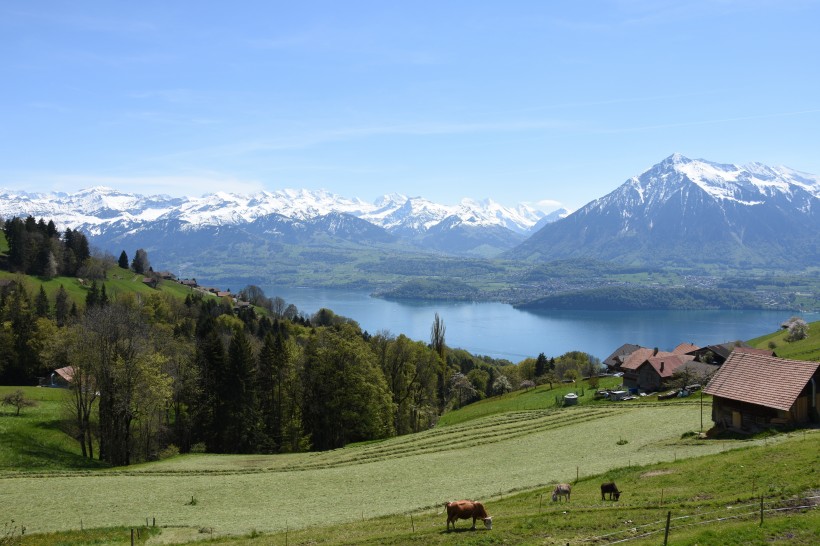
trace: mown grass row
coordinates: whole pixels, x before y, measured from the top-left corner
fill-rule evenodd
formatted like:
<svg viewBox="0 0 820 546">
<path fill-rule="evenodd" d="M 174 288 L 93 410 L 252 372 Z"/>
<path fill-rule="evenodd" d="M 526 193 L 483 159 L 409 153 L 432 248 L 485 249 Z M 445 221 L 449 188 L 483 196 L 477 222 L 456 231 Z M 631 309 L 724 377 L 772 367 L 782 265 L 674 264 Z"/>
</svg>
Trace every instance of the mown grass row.
<svg viewBox="0 0 820 546">
<path fill-rule="evenodd" d="M 671 513 L 670 545 L 745 545 L 784 544 L 806 546 L 820 543 L 820 511 L 817 497 L 820 493 L 820 431 L 785 434 L 778 443 L 759 444 L 702 457 L 638 466 L 613 468 L 603 474 L 584 477 L 574 483 L 571 502 L 551 502 L 551 484 L 515 493 L 480 497 L 493 517 L 493 530 L 469 531 L 469 522 L 460 521 L 456 532 L 446 532 L 443 506 L 403 511 L 377 518 L 366 509 L 342 524 L 298 527 L 292 522 L 280 531 L 266 534 L 262 528 L 248 528 L 236 535 L 222 535 L 211 526 L 161 526 L 151 542 L 181 544 L 204 538 L 211 544 L 249 545 L 456 544 L 608 544 L 631 538 L 624 544 L 641 546 L 661 544 L 667 513 Z M 27 536 L 23 544 L 40 546 L 58 544 L 128 544 L 128 528 L 119 528 L 113 538 L 111 529 L 75 531 Z M 599 483 L 613 478 L 623 492 L 620 502 L 600 501 Z M 339 500 L 330 498 L 314 506 L 329 517 Z M 762 495 L 766 512 L 761 526 L 758 512 Z M 784 511 L 779 509 L 807 505 L 811 507 Z"/>
<path fill-rule="evenodd" d="M 136 525 L 151 515 L 163 526 L 214 529 L 217 535 L 297 529 L 392 514 L 405 514 L 458 498 L 490 498 L 606 472 L 616 468 L 709 454 L 748 444 L 740 441 L 704 441 L 681 436 L 699 426 L 698 406 L 689 403 L 660 409 L 636 405 L 630 409 L 604 413 L 595 408 L 577 408 L 560 414 L 597 415 L 593 418 L 558 427 L 546 427 L 492 442 L 473 442 L 465 435 L 462 447 L 348 464 L 345 452 L 280 456 L 187 456 L 143 467 L 150 472 L 110 470 L 49 475 L 6 474 L 0 481 L 0 505 L 12 507 L 8 516 L 29 527 L 32 533 L 80 528 Z M 295 471 L 209 472 L 213 469 L 255 469 L 288 464 L 295 467 L 318 456 L 340 464 Z M 496 427 L 496 418 L 473 421 L 477 433 L 483 426 Z M 506 416 L 510 427 L 519 426 L 522 416 Z M 151 473 L 153 466 L 174 472 Z"/>
</svg>

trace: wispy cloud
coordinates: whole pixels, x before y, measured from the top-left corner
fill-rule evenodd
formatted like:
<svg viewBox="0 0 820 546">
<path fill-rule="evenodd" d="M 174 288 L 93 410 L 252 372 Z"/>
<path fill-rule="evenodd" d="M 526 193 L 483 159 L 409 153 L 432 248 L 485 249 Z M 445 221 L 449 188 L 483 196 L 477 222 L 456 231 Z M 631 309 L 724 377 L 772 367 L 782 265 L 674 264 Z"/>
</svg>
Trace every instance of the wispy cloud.
<svg viewBox="0 0 820 546">
<path fill-rule="evenodd" d="M 647 131 L 670 128 L 694 126 L 709 125 L 735 122 L 796 116 L 810 114 L 820 113 L 820 108 L 811 109 L 796 111 L 754 115 L 690 121 L 651 125 L 605 129 L 600 129 L 593 132 L 603 134 L 612 134 Z"/>
<path fill-rule="evenodd" d="M 130 176 L 108 175 L 94 173 L 88 174 L 60 174 L 38 173 L 24 174 L 15 177 L 15 185 L 34 185 L 47 191 L 71 192 L 90 187 L 103 186 L 114 188 L 121 191 L 150 195 L 192 196 L 221 191 L 229 191 L 233 193 L 253 193 L 263 190 L 263 184 L 255 180 L 249 180 L 213 172 L 203 172 L 199 174 L 173 176 L 152 175 Z"/>
<path fill-rule="evenodd" d="M 490 133 L 505 133 L 580 128 L 576 122 L 559 120 L 511 120 L 507 121 L 473 122 L 431 122 L 405 123 L 343 127 L 283 134 L 278 137 L 248 140 L 241 142 L 177 152 L 162 157 L 168 158 L 203 155 L 236 156 L 273 151 L 303 149 L 335 142 L 341 142 L 383 136 L 427 136 Z"/>
</svg>

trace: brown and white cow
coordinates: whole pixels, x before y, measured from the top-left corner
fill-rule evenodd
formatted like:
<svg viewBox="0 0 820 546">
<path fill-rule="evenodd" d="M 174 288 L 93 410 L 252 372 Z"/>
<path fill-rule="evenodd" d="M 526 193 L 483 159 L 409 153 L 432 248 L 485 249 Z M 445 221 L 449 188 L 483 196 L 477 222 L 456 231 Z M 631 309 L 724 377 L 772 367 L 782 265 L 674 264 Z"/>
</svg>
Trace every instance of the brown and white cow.
<svg viewBox="0 0 820 546">
<path fill-rule="evenodd" d="M 557 501 L 561 497 L 565 497 L 568 502 L 570 500 L 571 488 L 570 484 L 563 483 L 557 485 L 554 490 L 552 496 L 552 501 Z"/>
<path fill-rule="evenodd" d="M 492 519 L 487 513 L 483 505 L 479 502 L 467 500 L 459 500 L 445 503 L 447 514 L 447 530 L 449 530 L 451 522 L 455 531 L 455 522 L 459 519 L 467 519 L 472 518 L 473 522 L 471 530 L 475 530 L 476 519 L 482 519 L 486 529 L 492 529 Z"/>
<path fill-rule="evenodd" d="M 601 491 L 602 501 L 605 500 L 605 494 L 609 493 L 609 500 L 613 500 L 613 496 L 614 494 L 614 500 L 618 501 L 621 493 L 614 482 L 609 482 L 601 485 Z"/>
</svg>

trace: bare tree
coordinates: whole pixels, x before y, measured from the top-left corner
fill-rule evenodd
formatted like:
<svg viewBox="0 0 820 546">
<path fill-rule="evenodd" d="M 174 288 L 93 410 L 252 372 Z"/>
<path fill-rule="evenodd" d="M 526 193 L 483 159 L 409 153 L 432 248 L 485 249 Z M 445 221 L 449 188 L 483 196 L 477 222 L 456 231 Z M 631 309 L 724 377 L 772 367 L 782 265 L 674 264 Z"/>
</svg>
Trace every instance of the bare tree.
<svg viewBox="0 0 820 546">
<path fill-rule="evenodd" d="M 443 321 L 440 317 L 438 313 L 435 313 L 433 324 L 431 327 L 431 345 L 440 358 L 444 359 L 445 343 L 445 334 L 446 328 Z"/>
<path fill-rule="evenodd" d="M 435 313 L 433 325 L 431 327 L 431 346 L 439 358 L 438 386 L 439 410 L 442 414 L 446 406 L 447 396 L 447 366 L 445 352 L 446 348 L 445 339 L 445 333 L 446 329 L 443 321 L 437 313 Z"/>
<path fill-rule="evenodd" d="M 151 267 L 150 264 L 147 253 L 144 249 L 138 249 L 135 254 L 131 264 L 131 267 L 136 273 L 141 274 L 147 273 Z"/>
<path fill-rule="evenodd" d="M 276 318 L 282 318 L 284 314 L 287 305 L 284 299 L 278 296 L 277 296 L 272 299 L 270 312 L 271 311 Z"/>
<path fill-rule="evenodd" d="M 36 402 L 25 397 L 24 392 L 20 389 L 18 389 L 4 396 L 1 403 L 4 405 L 14 406 L 16 410 L 15 416 L 19 416 L 22 408 L 35 406 Z"/>
<path fill-rule="evenodd" d="M 94 385 L 92 368 L 89 363 L 89 345 L 86 341 L 86 332 L 82 323 L 60 330 L 45 346 L 41 354 L 45 362 L 54 368 L 66 368 L 70 369 L 71 379 L 69 385 L 71 396 L 65 399 L 64 411 L 69 415 L 74 424 L 72 434 L 80 444 L 82 455 L 89 458 L 94 458 L 94 442 L 91 421 L 94 405 L 98 398 L 97 391 Z"/>
</svg>

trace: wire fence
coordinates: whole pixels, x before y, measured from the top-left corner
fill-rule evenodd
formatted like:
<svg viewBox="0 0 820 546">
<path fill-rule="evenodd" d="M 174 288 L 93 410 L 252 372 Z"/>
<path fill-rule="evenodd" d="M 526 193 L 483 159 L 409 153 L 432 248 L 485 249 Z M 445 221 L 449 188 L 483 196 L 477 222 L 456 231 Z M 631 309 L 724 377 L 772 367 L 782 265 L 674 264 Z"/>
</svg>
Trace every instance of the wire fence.
<svg viewBox="0 0 820 546">
<path fill-rule="evenodd" d="M 764 514 L 811 509 L 817 509 L 820 504 L 820 496 L 809 496 L 801 498 L 782 501 L 770 501 L 766 503 L 762 497 L 760 502 L 732 506 L 712 511 L 671 517 L 671 510 L 666 518 L 601 535 L 586 538 L 581 542 L 590 542 L 608 545 L 620 544 L 645 538 L 661 533 L 667 532 L 670 536 L 673 531 L 705 524 L 718 523 L 745 518 L 760 517 L 762 525 Z M 701 518 L 730 511 L 734 512 L 729 515 L 707 519 Z M 753 506 L 757 508 L 739 513 L 734 511 L 747 509 Z M 621 538 L 616 537 L 625 534 L 631 535 Z M 678 521 L 676 525 L 671 524 Z"/>
</svg>

